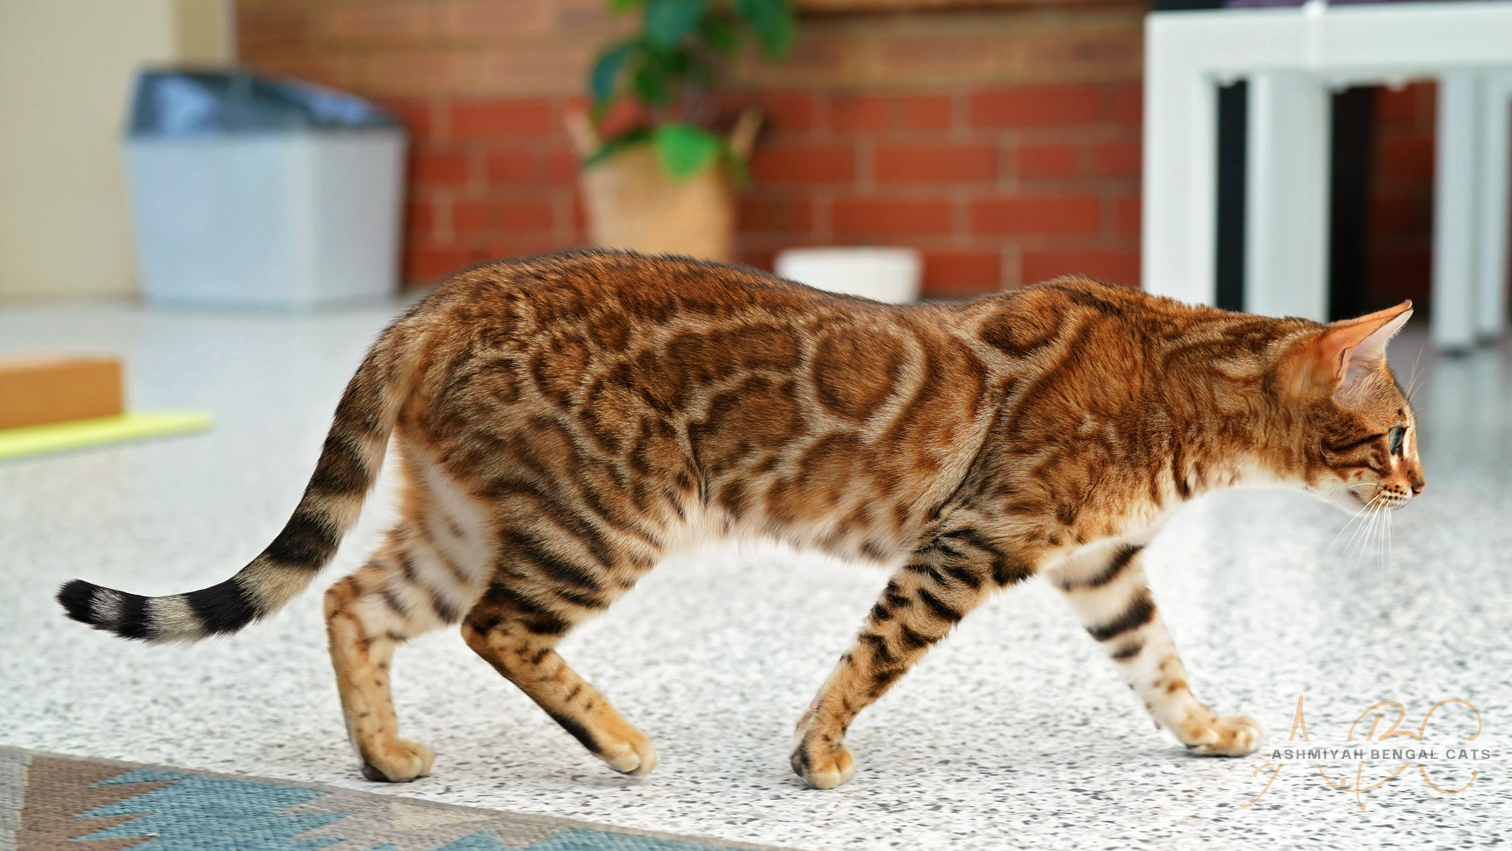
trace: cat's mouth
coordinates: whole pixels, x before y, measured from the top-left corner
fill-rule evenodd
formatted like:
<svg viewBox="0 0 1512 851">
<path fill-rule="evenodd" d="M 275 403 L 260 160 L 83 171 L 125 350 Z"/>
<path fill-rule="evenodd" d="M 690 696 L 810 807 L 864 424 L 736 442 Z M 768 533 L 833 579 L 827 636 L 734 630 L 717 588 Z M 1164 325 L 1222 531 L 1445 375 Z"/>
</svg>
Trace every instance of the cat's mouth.
<svg viewBox="0 0 1512 851">
<path fill-rule="evenodd" d="M 1350 487 L 1346 492 L 1352 496 L 1357 506 L 1362 508 L 1396 510 L 1404 507 L 1414 498 L 1411 494 L 1395 486 L 1372 483 L 1362 483 L 1358 486 Z"/>
<path fill-rule="evenodd" d="M 1317 487 L 1309 491 L 1316 497 L 1335 506 L 1352 515 L 1387 510 L 1396 510 L 1404 507 L 1413 499 L 1413 494 L 1405 488 L 1373 482 L 1359 482 L 1354 484 Z"/>
</svg>

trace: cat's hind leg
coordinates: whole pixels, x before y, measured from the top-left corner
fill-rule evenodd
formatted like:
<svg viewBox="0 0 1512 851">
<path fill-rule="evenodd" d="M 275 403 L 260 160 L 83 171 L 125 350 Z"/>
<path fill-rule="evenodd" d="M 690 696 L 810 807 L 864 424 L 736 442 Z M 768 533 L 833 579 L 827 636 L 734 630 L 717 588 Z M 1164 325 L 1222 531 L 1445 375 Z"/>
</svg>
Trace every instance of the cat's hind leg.
<svg viewBox="0 0 1512 851">
<path fill-rule="evenodd" d="M 586 597 L 570 603 L 554 590 L 518 576 L 496 578 L 462 624 L 462 635 L 470 648 L 523 691 L 587 749 L 615 770 L 630 775 L 646 775 L 656 766 L 656 753 L 649 739 L 619 715 L 602 693 L 571 669 L 554 648 L 575 624 L 601 605 L 586 605 Z"/>
<path fill-rule="evenodd" d="M 1062 570 L 1056 582 L 1086 630 L 1097 640 L 1158 724 L 1168 729 L 1189 749 L 1206 755 L 1241 756 L 1254 752 L 1264 741 L 1264 731 L 1254 719 L 1240 715 L 1220 717 L 1192 694 L 1182 661 L 1151 596 L 1141 561 L 1142 547 L 1123 544 L 1097 558 L 1079 559 Z"/>
<path fill-rule="evenodd" d="M 363 775 L 371 781 L 406 782 L 428 773 L 433 763 L 433 753 L 422 743 L 400 738 L 390 685 L 390 664 L 397 644 L 458 620 L 465 608 L 455 600 L 469 592 L 453 588 L 439 551 L 418 544 L 418 536 L 402 527 L 395 529 L 366 566 L 335 584 L 325 595 L 325 613 L 330 651 L 349 735 L 363 761 Z"/>
</svg>

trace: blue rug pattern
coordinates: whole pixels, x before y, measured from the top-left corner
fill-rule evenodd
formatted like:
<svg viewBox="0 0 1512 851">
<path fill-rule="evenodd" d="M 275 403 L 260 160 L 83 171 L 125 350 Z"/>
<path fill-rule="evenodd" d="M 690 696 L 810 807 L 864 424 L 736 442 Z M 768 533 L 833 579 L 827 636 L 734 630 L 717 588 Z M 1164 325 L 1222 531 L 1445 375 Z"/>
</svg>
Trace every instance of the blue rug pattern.
<svg viewBox="0 0 1512 851">
<path fill-rule="evenodd" d="M 515 851 L 704 851 L 756 846 L 583 824 L 563 820 L 448 805 L 335 788 L 43 754 L 0 747 L 0 851 L 110 851 L 127 848 L 160 851 Z"/>
</svg>

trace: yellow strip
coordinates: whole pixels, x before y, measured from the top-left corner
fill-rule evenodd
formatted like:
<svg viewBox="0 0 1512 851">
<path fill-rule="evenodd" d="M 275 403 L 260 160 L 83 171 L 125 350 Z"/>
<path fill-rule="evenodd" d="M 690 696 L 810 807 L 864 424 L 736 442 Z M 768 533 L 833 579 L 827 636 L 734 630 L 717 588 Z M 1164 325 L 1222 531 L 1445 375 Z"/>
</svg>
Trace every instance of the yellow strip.
<svg viewBox="0 0 1512 851">
<path fill-rule="evenodd" d="M 213 425 L 212 415 L 202 412 L 155 412 L 130 414 L 38 426 L 0 430 L 0 459 L 5 459 L 130 440 L 208 429 Z"/>
</svg>

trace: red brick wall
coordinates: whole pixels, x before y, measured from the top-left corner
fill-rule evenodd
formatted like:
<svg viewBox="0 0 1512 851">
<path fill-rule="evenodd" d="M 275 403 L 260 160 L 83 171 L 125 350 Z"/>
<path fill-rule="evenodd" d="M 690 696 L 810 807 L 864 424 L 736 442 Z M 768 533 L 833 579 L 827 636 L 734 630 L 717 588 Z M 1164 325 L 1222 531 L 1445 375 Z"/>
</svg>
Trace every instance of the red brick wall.
<svg viewBox="0 0 1512 851">
<path fill-rule="evenodd" d="M 935 295 L 966 295 L 1078 270 L 1124 283 L 1138 283 L 1139 88 L 1130 82 L 1038 85 L 983 85 L 958 91 L 787 94 L 791 106 L 766 138 L 751 163 L 755 185 L 742 205 L 742 246 L 748 262 L 766 266 L 777 249 L 800 244 L 909 244 L 924 251 L 926 290 Z"/>
<path fill-rule="evenodd" d="M 926 293 L 964 296 L 1077 271 L 1128 284 L 1138 284 L 1141 1 L 1098 6 L 1079 0 L 1028 0 L 1025 8 L 803 16 L 795 52 L 780 66 L 747 62 L 737 71 L 733 99 L 760 102 L 769 118 L 752 163 L 754 186 L 742 200 L 740 250 L 743 260 L 769 268 L 776 250 L 797 245 L 904 244 L 924 251 Z M 604 0 L 239 0 L 240 57 L 255 69 L 298 76 L 373 97 L 399 111 L 414 138 L 405 258 L 405 280 L 422 285 L 467 262 L 582 244 L 585 238 L 576 187 L 576 163 L 563 129 L 563 112 L 577 99 L 594 52 L 633 22 L 607 16 Z"/>
</svg>

